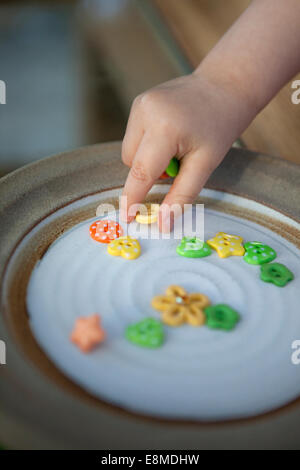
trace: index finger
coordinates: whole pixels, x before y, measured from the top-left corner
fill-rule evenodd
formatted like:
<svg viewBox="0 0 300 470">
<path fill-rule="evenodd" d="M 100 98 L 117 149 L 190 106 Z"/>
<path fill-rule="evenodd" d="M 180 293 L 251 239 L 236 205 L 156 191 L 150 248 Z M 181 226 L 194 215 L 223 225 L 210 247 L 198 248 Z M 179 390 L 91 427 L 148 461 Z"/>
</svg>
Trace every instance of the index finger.
<svg viewBox="0 0 300 470">
<path fill-rule="evenodd" d="M 131 169 L 128 175 L 123 191 L 121 203 L 121 218 L 125 221 L 130 222 L 134 217 L 133 215 L 129 216 L 129 210 L 132 205 L 143 202 L 144 198 L 155 182 L 167 167 L 170 160 L 176 153 L 176 146 L 165 136 L 154 136 L 146 132 L 143 137 L 134 158 Z"/>
</svg>

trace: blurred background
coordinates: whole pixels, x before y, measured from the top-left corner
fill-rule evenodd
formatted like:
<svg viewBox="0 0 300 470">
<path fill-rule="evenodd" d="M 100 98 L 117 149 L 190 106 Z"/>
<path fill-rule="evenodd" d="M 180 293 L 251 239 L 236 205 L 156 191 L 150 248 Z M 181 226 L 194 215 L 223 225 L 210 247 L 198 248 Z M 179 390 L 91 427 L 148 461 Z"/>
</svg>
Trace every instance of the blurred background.
<svg viewBox="0 0 300 470">
<path fill-rule="evenodd" d="M 6 104 L 0 106 L 0 176 L 25 164 L 52 154 L 88 144 L 122 139 L 131 103 L 136 95 L 159 83 L 192 71 L 228 28 L 249 4 L 250 0 L 65 0 L 16 1 L 0 1 L 0 80 L 5 81 L 7 89 Z M 291 84 L 288 84 L 276 98 L 254 122 L 242 137 L 242 145 L 251 149 L 278 156 L 300 163 L 299 144 L 300 106 L 291 103 Z"/>
</svg>

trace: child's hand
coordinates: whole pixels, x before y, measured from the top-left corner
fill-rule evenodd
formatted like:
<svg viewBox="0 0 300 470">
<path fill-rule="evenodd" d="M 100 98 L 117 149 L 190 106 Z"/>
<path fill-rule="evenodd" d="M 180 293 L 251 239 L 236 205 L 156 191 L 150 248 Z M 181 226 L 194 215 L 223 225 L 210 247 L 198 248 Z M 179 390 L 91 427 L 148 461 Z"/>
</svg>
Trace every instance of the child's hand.
<svg viewBox="0 0 300 470">
<path fill-rule="evenodd" d="M 202 188 L 211 173 L 221 161 L 234 141 L 246 128 L 258 112 L 272 99 L 282 86 L 298 72 L 300 67 L 299 45 L 300 39 L 300 0 L 253 0 L 249 7 L 206 57 L 195 72 L 191 75 L 165 83 L 139 96 L 133 104 L 123 145 L 122 154 L 123 161 L 131 167 L 124 190 L 128 209 L 132 204 L 143 202 L 145 196 L 153 184 L 163 172 L 174 155 L 181 160 L 180 172 L 164 202 L 169 205 L 191 203 Z M 164 215 L 162 205 L 159 219 L 160 229 L 167 232 L 170 228 L 169 211 Z M 127 211 L 122 205 L 121 212 L 125 220 L 129 220 Z"/>
<path fill-rule="evenodd" d="M 122 158 L 125 164 L 131 167 L 125 186 L 123 195 L 127 196 L 127 206 L 143 201 L 148 191 L 167 167 L 171 158 L 176 155 L 180 160 L 180 171 L 164 201 L 167 205 L 192 203 L 213 171 L 222 160 L 232 144 L 249 122 L 249 115 L 246 104 L 233 88 L 213 82 L 200 73 L 194 74 L 171 81 L 152 89 L 137 97 L 133 104 L 122 148 Z M 160 228 L 164 231 L 170 231 L 170 218 L 167 211 L 164 218 L 163 207 L 160 216 Z M 123 208 L 123 218 L 129 221 L 133 217 L 128 218 Z"/>
</svg>

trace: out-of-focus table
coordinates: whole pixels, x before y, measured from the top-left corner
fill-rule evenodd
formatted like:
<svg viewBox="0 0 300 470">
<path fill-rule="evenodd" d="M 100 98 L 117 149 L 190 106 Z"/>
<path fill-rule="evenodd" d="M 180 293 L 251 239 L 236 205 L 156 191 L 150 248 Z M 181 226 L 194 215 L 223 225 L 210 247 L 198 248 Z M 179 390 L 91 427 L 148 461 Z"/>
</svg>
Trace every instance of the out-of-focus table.
<svg viewBox="0 0 300 470">
<path fill-rule="evenodd" d="M 31 0 L 17 1 L 1 2 L 0 34 L 3 40 L 0 50 L 2 68 L 1 77 L 8 85 L 8 103 L 1 107 L 1 117 L 0 176 L 24 164 L 50 154 L 91 143 L 122 139 L 131 104 L 137 94 L 160 83 L 191 72 L 195 67 L 248 5 L 251 0 L 147 0 L 52 0 L 51 5 L 45 0 L 36 1 L 33 8 Z M 252 124 L 242 137 L 243 144 L 250 149 L 277 156 L 300 163 L 300 106 L 291 103 L 292 90 L 289 83 Z M 19 91 L 19 75 L 26 84 L 26 94 Z M 35 81 L 30 77 L 35 69 Z"/>
<path fill-rule="evenodd" d="M 160 13 L 161 18 L 176 40 L 182 51 L 193 67 L 197 65 L 241 13 L 247 8 L 251 0 L 193 0 L 178 1 L 174 0 L 150 0 Z M 287 159 L 295 162 L 300 163 L 300 105 L 293 104 L 291 100 L 292 90 L 290 81 L 254 121 L 243 135 L 242 139 L 247 148 Z M 300 78 L 300 74 L 293 79 L 300 79 Z M 248 86 L 256 86 L 250 82 Z"/>
</svg>

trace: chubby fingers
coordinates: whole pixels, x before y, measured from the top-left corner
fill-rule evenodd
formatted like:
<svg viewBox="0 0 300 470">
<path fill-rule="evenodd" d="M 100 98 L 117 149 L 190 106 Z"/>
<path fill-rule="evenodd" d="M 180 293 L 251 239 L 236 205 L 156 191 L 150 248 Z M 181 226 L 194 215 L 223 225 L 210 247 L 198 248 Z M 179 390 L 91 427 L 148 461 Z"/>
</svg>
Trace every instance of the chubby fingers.
<svg viewBox="0 0 300 470">
<path fill-rule="evenodd" d="M 200 149 L 187 155 L 182 159 L 179 173 L 176 178 L 169 192 L 166 196 L 161 206 L 159 216 L 159 227 L 162 232 L 168 233 L 172 228 L 174 218 L 179 207 L 183 209 L 185 204 L 192 204 L 205 184 L 210 175 L 214 170 L 216 165 L 211 163 L 215 160 L 205 151 Z M 174 211 L 170 210 L 172 205 L 177 208 Z"/>
<path fill-rule="evenodd" d="M 163 132 L 158 134 L 153 133 L 150 131 L 144 133 L 133 159 L 131 168 L 126 181 L 123 192 L 121 202 L 121 216 L 122 220 L 129 222 L 134 218 L 134 211 L 130 211 L 130 207 L 142 202 L 148 192 L 167 166 L 170 160 L 176 153 L 176 144 L 172 143 L 172 139 L 168 138 Z"/>
</svg>

